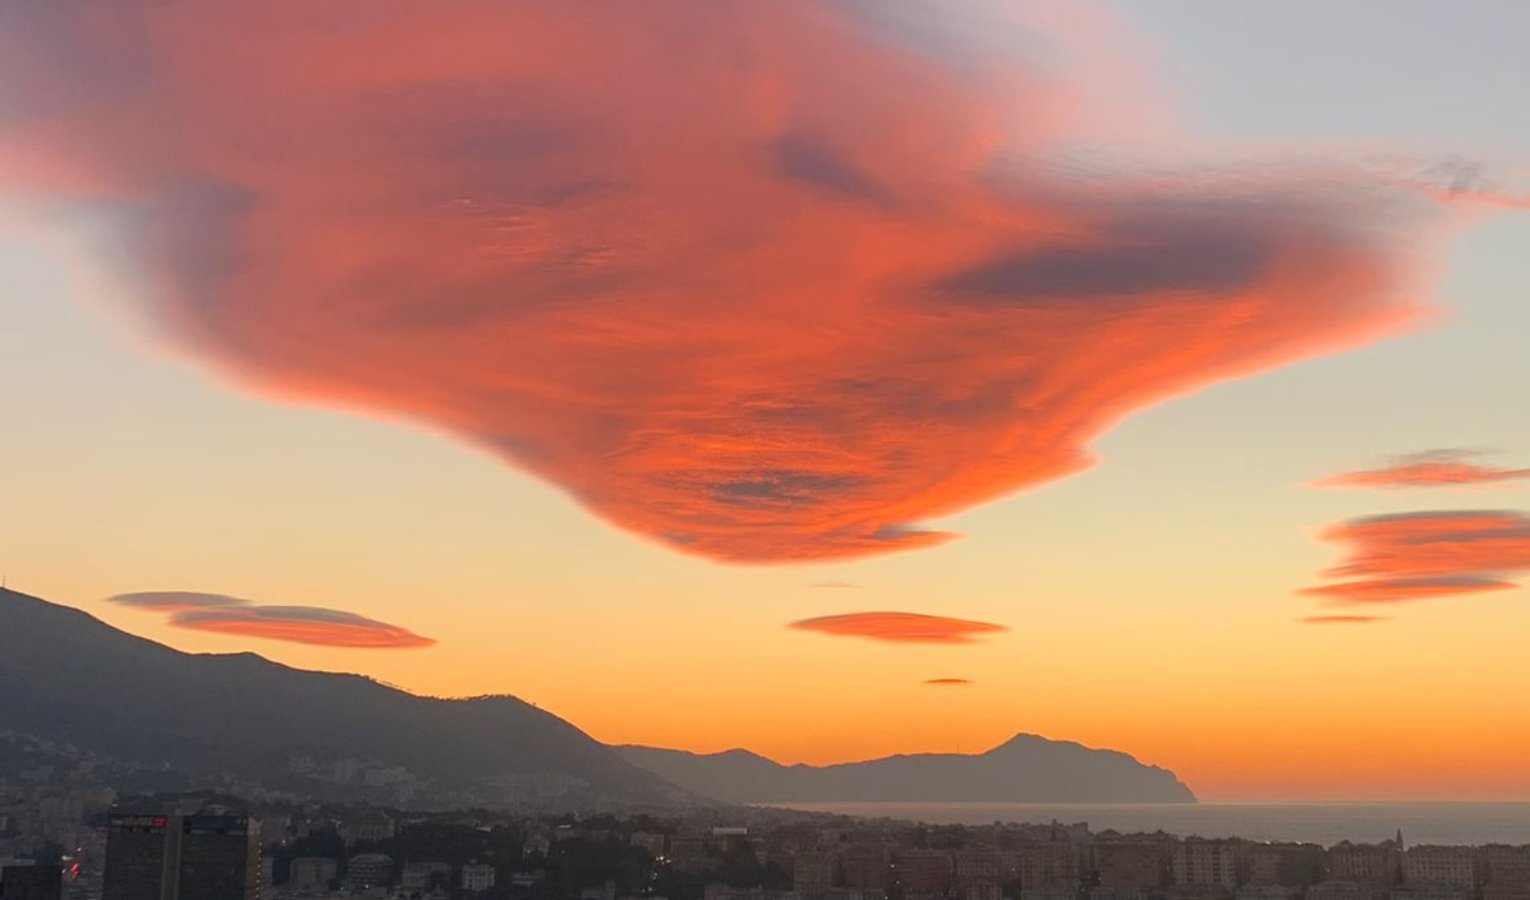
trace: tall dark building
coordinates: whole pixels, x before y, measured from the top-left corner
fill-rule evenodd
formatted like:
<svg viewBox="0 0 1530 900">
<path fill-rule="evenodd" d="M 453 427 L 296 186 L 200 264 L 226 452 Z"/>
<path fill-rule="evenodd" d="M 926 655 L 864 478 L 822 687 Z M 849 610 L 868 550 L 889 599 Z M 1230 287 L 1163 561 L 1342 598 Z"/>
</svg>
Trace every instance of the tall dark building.
<svg viewBox="0 0 1530 900">
<path fill-rule="evenodd" d="M 57 866 L 30 865 L 26 866 L 9 866 L 0 871 L 0 900 L 62 900 L 62 869 Z"/>
<path fill-rule="evenodd" d="M 183 819 L 178 873 L 179 879 L 178 900 L 259 900 L 262 870 L 259 823 L 244 816 L 198 815 Z"/>
<path fill-rule="evenodd" d="M 106 863 L 103 886 L 103 900 L 258 900 L 260 894 L 261 852 L 258 822 L 243 816 L 216 815 L 170 816 L 113 813 L 109 819 Z"/>
<path fill-rule="evenodd" d="M 103 900 L 174 900 L 175 867 L 179 857 L 179 821 L 166 815 L 111 813 L 108 820 L 107 848 L 103 879 Z"/>
</svg>

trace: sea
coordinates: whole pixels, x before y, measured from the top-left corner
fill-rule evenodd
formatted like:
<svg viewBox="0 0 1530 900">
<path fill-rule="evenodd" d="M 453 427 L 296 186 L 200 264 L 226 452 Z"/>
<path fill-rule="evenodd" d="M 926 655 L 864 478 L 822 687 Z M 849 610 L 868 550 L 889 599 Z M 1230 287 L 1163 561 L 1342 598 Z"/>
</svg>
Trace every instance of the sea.
<svg viewBox="0 0 1530 900">
<path fill-rule="evenodd" d="M 1330 845 L 1340 841 L 1373 842 L 1393 837 L 1400 829 L 1407 844 L 1427 843 L 1477 845 L 1491 843 L 1530 844 L 1530 802 L 1507 802 L 1201 803 L 1189 804 L 1114 804 L 896 803 L 844 802 L 785 804 L 794 809 L 871 818 L 890 818 L 936 824 L 1049 823 L 1087 823 L 1092 831 L 1149 832 L 1160 830 L 1181 836 L 1234 837 L 1265 841 L 1303 841 Z"/>
</svg>

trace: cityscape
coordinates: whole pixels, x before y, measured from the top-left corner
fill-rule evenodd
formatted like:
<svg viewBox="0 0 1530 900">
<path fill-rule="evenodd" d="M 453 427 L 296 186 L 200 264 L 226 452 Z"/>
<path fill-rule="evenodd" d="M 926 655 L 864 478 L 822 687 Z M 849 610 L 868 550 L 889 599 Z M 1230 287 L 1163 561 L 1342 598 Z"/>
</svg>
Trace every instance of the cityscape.
<svg viewBox="0 0 1530 900">
<path fill-rule="evenodd" d="M 203 796 L 119 797 L 111 793 L 10 788 L 0 791 L 0 896 L 8 900 L 235 900 L 366 897 L 394 900 L 890 900 L 1526 900 L 1530 895 L 1530 845 L 1408 845 L 1403 834 L 1371 843 L 1316 844 L 1092 830 L 1087 823 L 995 823 L 987 826 L 931 825 L 888 819 L 860 819 L 758 807 L 697 808 L 689 811 L 524 815 L 480 810 L 427 814 L 363 805 L 239 806 L 235 799 Z"/>
</svg>

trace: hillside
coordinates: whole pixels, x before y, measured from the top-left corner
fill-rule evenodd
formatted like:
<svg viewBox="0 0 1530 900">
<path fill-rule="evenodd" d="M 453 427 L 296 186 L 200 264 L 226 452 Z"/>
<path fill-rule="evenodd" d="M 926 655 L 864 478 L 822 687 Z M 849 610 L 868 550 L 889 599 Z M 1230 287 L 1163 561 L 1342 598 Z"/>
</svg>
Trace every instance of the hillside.
<svg viewBox="0 0 1530 900">
<path fill-rule="evenodd" d="M 510 696 L 450 701 L 416 696 L 359 676 L 297 670 L 251 654 L 188 654 L 119 631 L 80 611 L 0 588 L 0 777 L 25 769 L 35 777 L 108 777 L 118 784 L 144 788 L 233 787 L 333 799 L 367 799 L 423 805 L 489 805 L 501 802 L 575 802 L 589 798 L 646 803 L 683 799 L 683 794 L 657 777 L 630 764 L 564 720 Z"/>
</svg>

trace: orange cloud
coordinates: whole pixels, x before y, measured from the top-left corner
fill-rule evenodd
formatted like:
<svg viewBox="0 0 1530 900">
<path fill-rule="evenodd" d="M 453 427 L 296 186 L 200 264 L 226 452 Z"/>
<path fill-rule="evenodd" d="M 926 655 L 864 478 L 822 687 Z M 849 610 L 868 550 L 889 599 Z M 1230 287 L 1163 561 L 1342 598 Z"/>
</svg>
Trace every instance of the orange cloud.
<svg viewBox="0 0 1530 900">
<path fill-rule="evenodd" d="M 432 639 L 423 637 L 405 629 L 350 613 L 309 607 L 256 606 L 239 608 L 213 608 L 178 612 L 171 617 L 170 625 L 185 629 L 306 644 L 357 649 L 393 649 L 426 647 L 437 643 Z"/>
<path fill-rule="evenodd" d="M 1502 573 L 1530 569 L 1530 518 L 1513 511 L 1433 511 L 1383 515 L 1351 520 L 1331 528 L 1323 535 L 1327 540 L 1349 546 L 1349 552 L 1341 564 L 1328 573 L 1337 576 L 1360 576 L 1373 575 L 1394 578 Z"/>
<path fill-rule="evenodd" d="M 974 683 L 969 679 L 963 678 L 935 678 L 926 680 L 922 683 L 927 686 L 966 686 Z"/>
<path fill-rule="evenodd" d="M 1357 615 L 1316 615 L 1301 618 L 1298 621 L 1304 624 L 1325 625 L 1352 625 L 1371 624 L 1388 620 L 1384 617 Z"/>
<path fill-rule="evenodd" d="M 1465 487 L 1497 484 L 1530 478 L 1530 468 L 1500 468 L 1472 462 L 1468 452 L 1451 450 L 1425 453 L 1402 457 L 1386 467 L 1338 474 L 1310 483 L 1315 487 L 1398 488 Z"/>
<path fill-rule="evenodd" d="M 171 626 L 191 630 L 323 646 L 357 649 L 397 649 L 427 647 L 437 643 L 403 628 L 342 611 L 304 606 L 269 606 L 255 605 L 246 600 L 220 595 L 189 592 L 146 592 L 118 595 L 109 601 L 141 609 L 171 613 L 168 622 Z"/>
<path fill-rule="evenodd" d="M 1330 527 L 1322 536 L 1327 540 L 1347 546 L 1348 552 L 1341 564 L 1326 573 L 1335 577 L 1372 576 L 1303 589 L 1300 593 L 1329 599 L 1331 605 L 1386 604 L 1449 596 L 1513 590 L 1520 585 L 1501 576 L 1530 569 L 1530 517 L 1512 510 L 1414 512 L 1358 518 Z"/>
<path fill-rule="evenodd" d="M 1373 340 L 1412 316 L 1429 274 L 1415 261 L 1439 203 L 1416 185 L 1351 167 L 1222 160 L 1187 173 L 1077 163 L 1076 150 L 1100 133 L 1056 55 L 1042 65 L 998 45 L 1046 45 L 1044 29 L 1024 41 L 995 42 L 977 10 L 793 0 L 723 5 L 697 0 L 592 5 L 555 0 L 416 2 L 412 0 L 227 0 L 203 4 L 86 1 L 0 6 L 0 185 L 115 221 L 151 317 L 180 343 L 267 394 L 408 418 L 461 436 L 562 489 L 605 520 L 678 550 L 736 563 L 827 560 L 930 546 L 952 537 L 920 524 L 1085 469 L 1091 443 L 1125 416 L 1177 394 Z"/>
<path fill-rule="evenodd" d="M 835 615 L 807 619 L 790 623 L 790 628 L 836 636 L 859 637 L 895 643 L 924 643 L 963 644 L 974 643 L 977 637 L 1008 631 L 1008 627 L 990 623 L 914 613 L 878 611 Z"/>
<path fill-rule="evenodd" d="M 1303 589 L 1301 593 L 1328 599 L 1337 604 L 1388 604 L 1443 596 L 1511 590 L 1518 587 L 1517 583 L 1473 574 L 1437 577 L 1382 579 L 1338 583 Z"/>
</svg>

